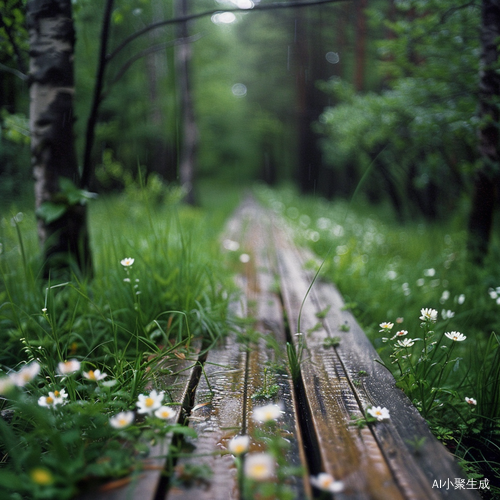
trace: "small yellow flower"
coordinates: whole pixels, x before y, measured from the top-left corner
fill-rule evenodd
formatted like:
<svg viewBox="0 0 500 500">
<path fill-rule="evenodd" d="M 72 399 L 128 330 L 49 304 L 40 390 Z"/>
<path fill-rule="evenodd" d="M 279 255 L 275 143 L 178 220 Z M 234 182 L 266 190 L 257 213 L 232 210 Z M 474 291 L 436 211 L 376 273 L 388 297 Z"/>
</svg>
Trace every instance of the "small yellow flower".
<svg viewBox="0 0 500 500">
<path fill-rule="evenodd" d="M 151 414 L 162 406 L 161 404 L 164 397 L 164 392 L 157 393 L 154 389 L 148 396 L 141 394 L 138 396 L 138 400 L 136 404 L 138 408 L 138 413 L 146 413 Z"/>
<path fill-rule="evenodd" d="M 332 493 L 337 493 L 343 491 L 344 487 L 344 483 L 341 481 L 335 481 L 331 475 L 327 473 L 320 473 L 316 476 L 311 476 L 310 481 L 313 486 L 319 489 L 324 491 L 328 491 Z"/>
<path fill-rule="evenodd" d="M 398 340 L 397 342 L 397 346 L 400 347 L 404 348 L 408 348 L 414 345 L 414 340 L 410 339 L 405 339 L 401 340 Z"/>
<path fill-rule="evenodd" d="M 33 482 L 39 485 L 44 486 L 50 485 L 54 482 L 54 478 L 51 472 L 47 468 L 43 467 L 36 467 L 30 471 L 30 476 Z"/>
<path fill-rule="evenodd" d="M 40 406 L 47 407 L 54 407 L 61 404 L 63 404 L 66 402 L 64 400 L 69 396 L 63 388 L 61 391 L 56 390 L 53 392 L 49 392 L 49 396 L 43 396 L 39 398 L 38 403 Z"/>
<path fill-rule="evenodd" d="M 24 366 L 17 372 L 9 374 L 9 378 L 15 385 L 19 387 L 23 387 L 30 382 L 39 374 L 41 366 L 37 362 L 33 362 Z"/>
<path fill-rule="evenodd" d="M 382 408 L 379 406 L 377 407 L 373 407 L 368 409 L 367 411 L 371 416 L 375 418 L 379 421 L 391 419 L 390 418 L 389 410 L 386 407 Z"/>
<path fill-rule="evenodd" d="M 422 308 L 421 311 L 421 315 L 419 319 L 424 322 L 436 323 L 438 315 L 438 314 L 437 310 L 430 308 Z"/>
<path fill-rule="evenodd" d="M 391 322 L 384 322 L 379 325 L 381 329 L 380 328 L 379 332 L 386 332 L 390 331 L 393 327 L 395 325 Z"/>
</svg>

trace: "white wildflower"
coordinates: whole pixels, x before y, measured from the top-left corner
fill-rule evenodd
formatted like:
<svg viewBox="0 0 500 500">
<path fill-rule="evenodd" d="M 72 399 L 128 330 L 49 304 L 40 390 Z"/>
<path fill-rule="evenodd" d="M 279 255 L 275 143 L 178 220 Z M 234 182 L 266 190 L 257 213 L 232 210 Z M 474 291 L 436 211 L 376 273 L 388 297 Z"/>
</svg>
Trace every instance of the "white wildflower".
<svg viewBox="0 0 500 500">
<path fill-rule="evenodd" d="M 367 411 L 371 416 L 375 418 L 379 421 L 390 419 L 390 416 L 389 411 L 386 407 L 382 408 L 379 405 L 378 407 L 374 407 L 367 409 Z"/>
<path fill-rule="evenodd" d="M 247 452 L 249 448 L 250 442 L 250 437 L 246 435 L 242 435 L 240 436 L 236 436 L 229 442 L 228 447 L 229 451 L 234 455 L 237 456 Z"/>
</svg>

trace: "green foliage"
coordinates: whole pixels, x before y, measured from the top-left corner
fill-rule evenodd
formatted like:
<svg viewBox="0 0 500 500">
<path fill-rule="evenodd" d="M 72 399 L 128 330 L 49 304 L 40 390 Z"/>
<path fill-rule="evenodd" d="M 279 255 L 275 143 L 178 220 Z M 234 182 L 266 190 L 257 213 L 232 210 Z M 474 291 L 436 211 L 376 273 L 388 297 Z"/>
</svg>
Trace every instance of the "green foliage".
<svg viewBox="0 0 500 500">
<path fill-rule="evenodd" d="M 99 199 L 89 207 L 96 275 L 92 282 L 81 282 L 75 277 L 67 283 L 43 283 L 37 280 L 39 266 L 34 213 L 16 213 L 10 222 L 4 217 L 0 225 L 0 337 L 3 347 L 0 357 L 0 393 L 9 397 L 0 401 L 0 452 L 3 458 L 0 470 L 0 496 L 13 499 L 20 494 L 34 498 L 69 499 L 91 478 L 97 481 L 141 471 L 141 458 L 146 456 L 149 445 L 171 432 L 183 435 L 193 432 L 188 427 L 163 422 L 153 416 L 138 418 L 127 428 L 115 429 L 109 419 L 123 411 L 133 410 L 147 383 L 166 392 L 164 403 L 175 406 L 180 402 L 168 399 L 174 388 L 165 385 L 165 375 L 175 373 L 179 359 L 191 360 L 191 342 L 196 339 L 208 347 L 230 328 L 233 320 L 227 313 L 233 287 L 220 254 L 216 228 L 220 227 L 219 213 L 212 224 L 209 215 L 201 210 L 181 206 L 177 191 L 166 191 L 159 200 L 157 182 L 153 179 L 142 187 L 127 185 L 125 195 Z M 13 387 L 9 380 L 26 363 L 39 363 L 41 374 L 23 387 Z M 61 403 L 53 407 L 40 407 L 39 399 L 63 389 L 66 395 Z M 81 367 L 74 374 L 61 375 L 59 363 L 75 359 Z M 80 191 L 69 186 L 67 201 L 79 202 Z M 84 374 L 98 371 L 108 374 L 104 380 L 86 379 Z"/>
<path fill-rule="evenodd" d="M 27 53 L 28 47 L 28 43 L 27 32 L 25 24 L 25 17 L 24 2 L 21 0 L 0 0 L 0 53 L 2 54 L 1 63 L 9 62 L 12 68 L 24 62 L 19 60 L 19 55 Z"/>
<path fill-rule="evenodd" d="M 252 399 L 273 399 L 277 395 L 280 388 L 278 384 L 273 383 L 274 379 L 274 375 L 268 367 L 264 367 L 264 377 L 263 384 L 262 388 L 258 390 L 252 395 Z"/>
<path fill-rule="evenodd" d="M 397 4 L 399 10 L 396 19 L 385 23 L 395 36 L 379 41 L 380 71 L 387 78 L 388 88 L 380 92 L 357 94 L 347 82 L 336 78 L 322 84 L 322 88 L 333 97 L 335 104 L 324 111 L 317 127 L 325 136 L 322 144 L 329 164 L 347 193 L 362 189 L 374 201 L 381 200 L 381 192 L 386 192 L 400 218 L 422 214 L 431 219 L 446 215 L 466 192 L 465 187 L 471 180 L 470 174 L 477 159 L 475 131 L 479 122 L 476 117 L 477 99 L 476 94 L 479 66 L 479 41 L 476 33 L 479 22 L 479 8 L 470 3 L 457 7 L 454 1 L 424 2 L 416 0 Z M 382 22 L 385 13 L 372 9 L 373 22 Z"/>
<path fill-rule="evenodd" d="M 5 109 L 0 109 L 0 206 L 6 207 L 12 203 L 21 196 L 25 197 L 27 193 L 27 188 L 32 188 L 26 182 L 26 177 L 32 174 L 28 173 L 29 165 L 29 138 L 28 121 L 24 114 L 20 113 L 12 114 Z"/>
<path fill-rule="evenodd" d="M 2 126 L 0 140 L 5 139 L 16 144 L 29 145 L 30 141 L 29 125 L 27 117 L 20 113 L 14 114 L 7 113 L 7 110 L 3 109 L 0 114 L 2 121 Z"/>
<path fill-rule="evenodd" d="M 90 200 L 95 198 L 97 194 L 77 188 L 71 180 L 62 176 L 59 180 L 60 189 L 56 194 L 51 201 L 46 201 L 41 204 L 36 211 L 36 215 L 48 224 L 60 218 L 67 212 L 69 208 L 75 205 L 84 205 Z"/>
<path fill-rule="evenodd" d="M 12 416 L 9 423 L 0 418 L 0 450 L 7 460 L 0 469 L 0 489 L 3 498 L 14 499 L 20 495 L 36 498 L 66 499 L 73 498 L 80 488 L 79 483 L 90 478 L 97 480 L 128 475 L 131 470 L 141 471 L 140 457 L 147 457 L 150 443 L 160 442 L 170 432 L 183 432 L 189 429 L 174 423 L 167 423 L 152 415 L 121 428 L 110 425 L 110 417 L 134 405 L 137 394 L 129 392 L 131 381 L 114 380 L 115 383 L 86 381 L 77 375 L 66 376 L 57 380 L 42 368 L 52 381 L 48 385 L 31 383 L 24 388 L 14 388 L 7 392 L 9 403 L 3 404 L 4 410 Z M 48 391 L 57 387 L 64 396 L 61 403 L 43 408 L 37 399 L 45 400 Z M 63 386 L 71 390 L 62 390 Z M 144 366 L 140 369 L 144 374 Z"/>
</svg>

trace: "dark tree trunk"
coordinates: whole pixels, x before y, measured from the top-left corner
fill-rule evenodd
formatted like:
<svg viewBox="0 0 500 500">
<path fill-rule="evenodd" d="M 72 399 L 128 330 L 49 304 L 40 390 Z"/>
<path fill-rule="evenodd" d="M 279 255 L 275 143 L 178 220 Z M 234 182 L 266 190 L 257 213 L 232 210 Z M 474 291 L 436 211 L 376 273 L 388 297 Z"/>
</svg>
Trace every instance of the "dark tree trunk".
<svg viewBox="0 0 500 500">
<path fill-rule="evenodd" d="M 165 129 L 167 121 L 161 102 L 161 87 L 167 74 L 167 55 L 162 51 L 156 51 L 149 54 L 146 59 L 146 70 L 148 81 L 150 111 L 149 114 L 149 120 L 156 130 L 161 132 L 151 138 L 149 149 L 151 150 L 151 155 L 148 161 L 151 170 L 157 173 L 165 180 L 169 182 L 176 182 L 177 178 L 177 158 L 173 147 L 167 142 Z M 148 36 L 151 46 L 159 46 L 168 36 L 167 28 L 152 31 L 148 33 Z M 165 4 L 161 2 L 153 2 L 151 6 L 154 21 L 165 18 Z"/>
<path fill-rule="evenodd" d="M 498 71 L 498 40 L 500 36 L 500 6 L 497 0 L 483 0 L 482 9 L 481 43 L 482 47 L 480 71 L 479 96 L 480 101 L 479 108 L 480 124 L 478 132 L 479 151 L 483 162 L 476 172 L 468 230 L 468 252 L 470 260 L 478 264 L 482 263 L 487 253 L 489 244 L 496 196 L 496 190 L 495 185 L 499 176 L 499 109 L 497 101 L 500 94 L 500 75 Z"/>
<path fill-rule="evenodd" d="M 367 28 L 365 11 L 368 6 L 368 0 L 357 0 L 355 4 L 356 28 L 355 55 L 355 63 L 354 86 L 358 92 L 364 90 L 364 85 L 366 62 L 366 54 Z"/>
<path fill-rule="evenodd" d="M 181 22 L 178 28 L 178 37 L 185 40 L 187 43 L 180 43 L 176 48 L 176 73 L 180 104 L 181 130 L 181 143 L 179 163 L 179 182 L 186 192 L 185 201 L 193 206 L 196 202 L 194 186 L 195 180 L 195 166 L 198 141 L 198 130 L 196 124 L 192 96 L 190 74 L 191 46 L 188 40 L 188 22 Z M 188 0 L 176 0 L 176 17 L 185 17 L 188 13 Z"/>
<path fill-rule="evenodd" d="M 317 19 L 310 18 L 313 14 L 306 11 L 296 12 L 295 27 L 295 54 L 298 121 L 298 180 L 302 193 L 325 193 L 324 179 L 321 178 L 323 162 L 321 150 L 318 143 L 320 137 L 313 131 L 313 126 L 328 103 L 326 95 L 316 87 L 316 81 L 328 78 L 328 63 L 325 58 L 321 34 L 323 25 L 321 17 Z"/>
<path fill-rule="evenodd" d="M 38 233 L 44 252 L 44 276 L 77 267 L 82 272 L 90 272 L 91 264 L 86 219 L 86 206 L 82 204 L 70 204 L 61 188 L 61 178 L 67 178 L 77 187 L 79 179 L 73 132 L 73 104 L 74 88 L 73 65 L 75 35 L 72 17 L 71 0 L 30 0 L 27 5 L 27 23 L 30 41 L 30 119 L 32 164 L 35 181 L 36 210 L 42 214 L 44 205 L 66 207 L 60 217 L 49 219 L 44 214 L 38 219 Z"/>
</svg>

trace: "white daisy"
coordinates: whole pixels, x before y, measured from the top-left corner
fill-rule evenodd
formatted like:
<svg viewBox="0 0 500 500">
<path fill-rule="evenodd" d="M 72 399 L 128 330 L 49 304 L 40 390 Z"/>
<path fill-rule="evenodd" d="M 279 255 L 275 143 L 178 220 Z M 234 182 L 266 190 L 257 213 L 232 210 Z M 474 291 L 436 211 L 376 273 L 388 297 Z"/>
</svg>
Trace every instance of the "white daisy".
<svg viewBox="0 0 500 500">
<path fill-rule="evenodd" d="M 138 400 L 136 404 L 138 408 L 138 413 L 144 413 L 151 414 L 162 406 L 161 404 L 164 397 L 164 392 L 156 393 L 158 391 L 154 390 L 148 395 L 141 394 L 138 396 Z"/>
<path fill-rule="evenodd" d="M 247 452 L 250 444 L 250 440 L 249 436 L 245 435 L 235 436 L 229 443 L 228 448 L 231 453 L 236 456 Z"/>
<path fill-rule="evenodd" d="M 379 421 L 391 419 L 390 418 L 389 410 L 386 407 L 382 408 L 379 406 L 377 407 L 373 407 L 368 409 L 367 411 L 371 416 L 375 418 Z"/>
<path fill-rule="evenodd" d="M 267 422 L 274 421 L 281 417 L 284 412 L 283 411 L 281 406 L 274 404 L 269 404 L 262 407 L 258 407 L 253 410 L 252 415 L 252 419 L 258 422 L 264 423 Z"/>
<path fill-rule="evenodd" d="M 124 428 L 128 426 L 133 422 L 134 418 L 134 414 L 131 410 L 126 412 L 121 412 L 114 416 L 110 418 L 110 425 L 116 429 L 120 429 Z"/>
</svg>

